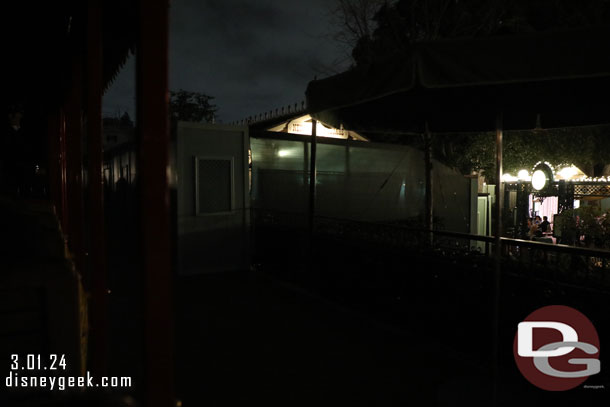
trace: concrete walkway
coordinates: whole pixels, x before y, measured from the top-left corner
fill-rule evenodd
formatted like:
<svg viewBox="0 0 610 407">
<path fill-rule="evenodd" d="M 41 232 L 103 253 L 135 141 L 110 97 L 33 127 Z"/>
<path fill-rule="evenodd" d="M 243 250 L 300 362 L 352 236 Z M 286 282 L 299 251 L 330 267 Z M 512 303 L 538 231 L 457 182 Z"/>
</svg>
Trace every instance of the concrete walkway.
<svg viewBox="0 0 610 407">
<path fill-rule="evenodd" d="M 485 369 L 435 344 L 414 326 L 413 330 L 399 329 L 351 312 L 284 284 L 254 273 L 228 273 L 184 278 L 178 282 L 176 302 L 177 395 L 185 406 L 240 406 L 244 405 L 321 406 L 409 406 L 489 405 L 490 386 Z"/>
</svg>

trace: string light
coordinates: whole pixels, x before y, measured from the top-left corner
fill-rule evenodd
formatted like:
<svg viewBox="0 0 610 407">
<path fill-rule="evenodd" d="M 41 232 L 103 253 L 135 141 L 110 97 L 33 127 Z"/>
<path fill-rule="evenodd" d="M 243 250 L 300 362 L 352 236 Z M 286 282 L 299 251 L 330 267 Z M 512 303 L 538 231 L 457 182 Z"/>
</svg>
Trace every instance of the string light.
<svg viewBox="0 0 610 407">
<path fill-rule="evenodd" d="M 543 164 L 547 166 L 551 169 L 554 179 L 558 179 L 555 177 L 559 174 L 559 178 L 572 183 L 610 183 L 610 176 L 592 177 L 586 176 L 581 176 L 577 178 L 571 178 L 573 171 L 578 169 L 572 165 L 572 166 L 562 168 L 558 172 L 553 165 L 547 161 L 538 161 L 532 168 L 531 172 L 524 169 L 519 171 L 516 178 L 521 181 L 531 181 L 531 177 L 530 173 L 532 173 L 536 170 L 539 165 Z M 517 180 L 511 174 L 504 174 L 506 181 L 513 183 Z"/>
</svg>

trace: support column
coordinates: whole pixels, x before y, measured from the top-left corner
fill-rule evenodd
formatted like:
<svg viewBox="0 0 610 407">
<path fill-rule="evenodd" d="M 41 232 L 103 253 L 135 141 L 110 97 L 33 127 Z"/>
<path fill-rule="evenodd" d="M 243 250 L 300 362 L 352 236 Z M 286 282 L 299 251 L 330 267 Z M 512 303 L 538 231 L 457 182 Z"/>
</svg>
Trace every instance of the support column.
<svg viewBox="0 0 610 407">
<path fill-rule="evenodd" d="M 145 351 L 144 370 L 145 374 L 144 405 L 151 407 L 169 407 L 175 405 L 173 375 L 174 364 L 173 359 L 172 260 L 170 237 L 170 199 L 168 179 L 169 147 L 168 37 L 169 29 L 169 0 L 140 0 L 138 4 L 138 16 L 139 32 L 136 53 L 136 88 L 138 169 L 138 210 L 140 215 L 141 263 L 144 281 L 144 345 Z"/>
<path fill-rule="evenodd" d="M 521 239 L 526 239 L 528 230 L 527 228 L 528 208 L 528 203 L 530 191 L 529 188 L 529 184 L 519 180 L 517 188 L 517 232 L 515 237 Z"/>
<path fill-rule="evenodd" d="M 89 254 L 90 264 L 92 301 L 91 306 L 91 370 L 98 375 L 105 375 L 107 371 L 107 279 L 104 220 L 102 123 L 102 11 L 101 0 L 92 0 L 88 2 L 87 49 L 87 63 L 86 76 L 87 86 L 87 142 L 88 146 L 89 204 L 90 240 Z"/>
<path fill-rule="evenodd" d="M 303 142 L 303 184 L 304 186 L 309 185 L 309 179 L 310 153 L 309 143 L 305 142 Z"/>
<path fill-rule="evenodd" d="M 563 210 L 569 209 L 573 209 L 574 205 L 574 184 L 570 182 L 566 182 L 565 180 L 560 180 L 558 184 L 558 211 L 560 215 Z"/>
<path fill-rule="evenodd" d="M 345 192 L 341 198 L 341 204 L 344 208 L 348 204 L 347 199 L 348 199 L 347 194 L 348 189 L 350 180 L 351 172 L 351 157 L 350 150 L 351 138 L 349 134 L 345 140 L 344 159 L 344 168 L 343 183 L 343 187 Z"/>
<path fill-rule="evenodd" d="M 308 212 L 309 230 L 310 262 L 313 254 L 314 226 L 315 207 L 316 195 L 316 183 L 317 169 L 316 165 L 317 157 L 317 120 L 313 119 L 312 120 L 311 151 L 310 156 L 309 187 L 309 199 Z"/>
<path fill-rule="evenodd" d="M 493 282 L 493 322 L 492 341 L 493 345 L 492 352 L 492 378 L 493 382 L 492 395 L 492 405 L 496 406 L 498 402 L 498 387 L 500 382 L 499 371 L 499 336 L 501 280 L 501 262 L 502 250 L 501 246 L 502 226 L 503 186 L 502 180 L 503 164 L 503 117 L 502 113 L 498 113 L 496 119 L 496 185 L 495 189 L 496 197 L 496 201 L 494 209 L 495 237 L 495 245 L 494 258 L 495 262 Z"/>
<path fill-rule="evenodd" d="M 425 164 L 425 227 L 427 231 L 429 231 L 427 244 L 433 245 L 433 236 L 432 232 L 433 226 L 433 175 L 432 152 L 432 136 L 429 130 L 428 121 L 425 124 L 425 135 L 424 133 L 425 142 L 424 154 Z"/>
<path fill-rule="evenodd" d="M 504 191 L 502 179 L 503 167 L 503 153 L 502 149 L 503 145 L 503 120 L 502 113 L 498 113 L 496 120 L 496 184 L 495 188 L 496 202 L 494 213 L 494 220 L 496 232 L 496 244 L 497 252 L 499 252 L 500 244 L 500 238 L 503 232 L 502 218 L 502 214 L 504 199 Z"/>
</svg>

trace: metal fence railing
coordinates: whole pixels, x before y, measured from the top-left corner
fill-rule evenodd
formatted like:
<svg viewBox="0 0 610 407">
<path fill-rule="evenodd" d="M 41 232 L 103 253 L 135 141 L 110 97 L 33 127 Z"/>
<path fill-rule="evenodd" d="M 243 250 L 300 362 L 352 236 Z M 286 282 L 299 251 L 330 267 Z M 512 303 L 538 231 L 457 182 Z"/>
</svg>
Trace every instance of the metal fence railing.
<svg viewBox="0 0 610 407">
<path fill-rule="evenodd" d="M 310 238 L 316 248 L 323 244 L 331 247 L 337 243 L 353 247 L 362 252 L 391 252 L 395 254 L 416 252 L 419 256 L 439 258 L 446 262 L 484 269 L 494 268 L 495 237 L 491 236 L 481 236 L 455 232 L 436 230 L 430 231 L 422 228 L 408 227 L 398 224 L 380 223 L 315 216 L 313 235 L 307 228 L 306 215 L 271 211 L 254 210 L 255 239 L 268 239 L 275 233 L 281 230 L 283 234 L 282 242 L 276 242 L 276 248 L 283 243 L 290 244 L 290 239 L 285 238 L 292 232 L 299 235 L 300 246 L 307 244 Z M 508 238 L 501 238 L 501 258 L 502 272 L 521 277 L 545 280 L 553 283 L 579 286 L 610 292 L 610 251 Z M 304 257 L 308 251 L 301 250 Z"/>
</svg>

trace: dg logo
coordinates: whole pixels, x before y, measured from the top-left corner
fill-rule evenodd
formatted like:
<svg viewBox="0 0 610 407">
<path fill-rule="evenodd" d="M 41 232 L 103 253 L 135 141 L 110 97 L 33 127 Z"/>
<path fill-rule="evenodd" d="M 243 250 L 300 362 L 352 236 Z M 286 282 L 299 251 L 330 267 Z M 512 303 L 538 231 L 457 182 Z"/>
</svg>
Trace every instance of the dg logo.
<svg viewBox="0 0 610 407">
<path fill-rule="evenodd" d="M 599 339 L 596 329 L 588 318 L 577 310 L 566 306 L 555 305 L 541 308 L 533 312 L 522 322 L 518 324 L 518 328 L 513 345 L 513 351 L 516 363 L 520 371 L 526 379 L 534 385 L 545 390 L 556 391 L 568 390 L 579 386 L 590 376 L 600 372 L 599 349 Z"/>
</svg>

